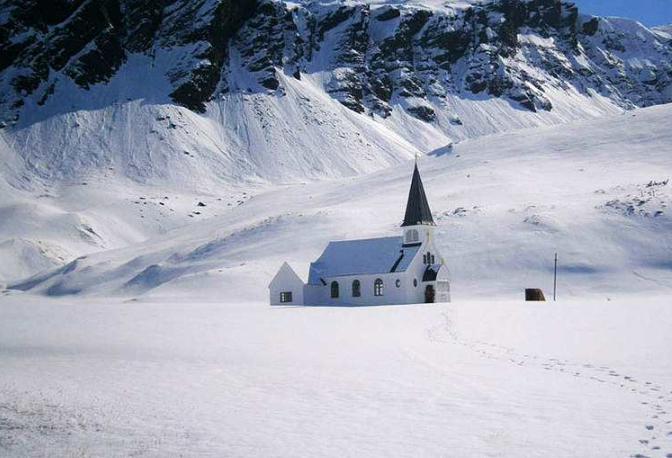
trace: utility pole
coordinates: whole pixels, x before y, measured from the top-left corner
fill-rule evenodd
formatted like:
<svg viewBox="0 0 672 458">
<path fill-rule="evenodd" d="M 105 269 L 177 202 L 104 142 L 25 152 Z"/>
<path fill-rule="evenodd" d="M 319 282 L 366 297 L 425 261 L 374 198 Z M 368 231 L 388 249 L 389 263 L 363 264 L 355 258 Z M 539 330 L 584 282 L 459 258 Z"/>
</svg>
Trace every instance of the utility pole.
<svg viewBox="0 0 672 458">
<path fill-rule="evenodd" d="M 554 267 L 554 281 L 553 296 L 553 300 L 556 301 L 557 280 L 557 270 L 558 256 L 556 252 L 555 254 Z"/>
</svg>

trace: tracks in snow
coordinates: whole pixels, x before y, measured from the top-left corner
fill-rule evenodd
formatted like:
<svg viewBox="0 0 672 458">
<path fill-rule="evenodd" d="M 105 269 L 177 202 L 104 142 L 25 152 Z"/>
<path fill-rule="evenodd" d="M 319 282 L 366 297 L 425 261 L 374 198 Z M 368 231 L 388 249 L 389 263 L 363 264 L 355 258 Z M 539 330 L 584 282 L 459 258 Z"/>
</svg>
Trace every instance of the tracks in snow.
<svg viewBox="0 0 672 458">
<path fill-rule="evenodd" d="M 519 367 L 560 373 L 570 377 L 585 378 L 600 384 L 610 385 L 628 392 L 637 397 L 640 403 L 649 408 L 649 415 L 643 425 L 637 451 L 628 456 L 632 458 L 672 458 L 672 391 L 658 384 L 625 374 L 610 367 L 555 358 L 547 358 L 526 353 L 522 354 L 513 348 L 479 340 L 468 340 L 461 337 L 455 330 L 449 315 L 444 311 L 442 323 L 428 330 L 428 337 L 430 341 L 456 344 L 467 348 L 488 359 L 504 361 Z"/>
</svg>

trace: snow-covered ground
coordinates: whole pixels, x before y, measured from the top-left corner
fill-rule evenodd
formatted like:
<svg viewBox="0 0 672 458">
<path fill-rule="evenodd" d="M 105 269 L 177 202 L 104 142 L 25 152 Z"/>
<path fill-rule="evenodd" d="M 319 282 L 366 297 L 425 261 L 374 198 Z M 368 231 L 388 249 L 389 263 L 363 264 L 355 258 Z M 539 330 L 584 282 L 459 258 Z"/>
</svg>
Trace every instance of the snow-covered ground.
<svg viewBox="0 0 672 458">
<path fill-rule="evenodd" d="M 171 303 L 44 299 L 0 297 L 0 457 L 111 457 L 222 456 L 241 457 L 349 456 L 386 457 L 672 457 L 672 305 L 667 297 L 628 300 L 588 300 L 541 303 L 458 301 L 452 304 L 362 308 L 269 307 L 264 304 Z"/>
</svg>

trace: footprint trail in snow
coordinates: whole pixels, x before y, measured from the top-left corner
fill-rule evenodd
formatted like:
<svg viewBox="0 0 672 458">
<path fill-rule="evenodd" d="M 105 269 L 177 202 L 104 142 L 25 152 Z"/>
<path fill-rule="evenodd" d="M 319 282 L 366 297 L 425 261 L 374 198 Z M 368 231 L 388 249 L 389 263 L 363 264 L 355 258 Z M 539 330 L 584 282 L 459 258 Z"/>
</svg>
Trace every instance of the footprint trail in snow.
<svg viewBox="0 0 672 458">
<path fill-rule="evenodd" d="M 637 446 L 637 451 L 629 455 L 629 458 L 672 458 L 672 391 L 650 381 L 641 380 L 637 377 L 622 373 L 608 366 L 574 362 L 564 359 L 542 357 L 525 353 L 521 354 L 512 348 L 489 342 L 464 339 L 455 331 L 448 313 L 444 313 L 444 322 L 428 331 L 429 340 L 436 342 L 450 342 L 467 348 L 488 359 L 506 361 L 522 368 L 538 369 L 566 374 L 568 376 L 585 378 L 601 384 L 613 385 L 636 396 L 641 404 L 648 407 L 650 412 L 648 417 L 642 426 L 641 437 Z M 444 339 L 446 334 L 450 340 Z"/>
</svg>

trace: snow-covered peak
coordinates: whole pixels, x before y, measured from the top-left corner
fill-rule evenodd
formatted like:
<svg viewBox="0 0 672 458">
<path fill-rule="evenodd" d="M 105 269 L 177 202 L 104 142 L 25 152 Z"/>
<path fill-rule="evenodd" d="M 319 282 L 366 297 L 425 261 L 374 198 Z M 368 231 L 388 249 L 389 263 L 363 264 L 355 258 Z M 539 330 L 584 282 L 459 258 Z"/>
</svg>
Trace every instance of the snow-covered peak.
<svg viewBox="0 0 672 458">
<path fill-rule="evenodd" d="M 667 24 L 669 25 L 665 25 L 654 27 L 652 30 L 657 33 L 662 35 L 671 40 L 672 40 L 672 24 Z"/>
<path fill-rule="evenodd" d="M 342 6 L 365 5 L 370 5 L 374 7 L 386 6 L 403 7 L 407 6 L 416 7 L 421 7 L 429 9 L 440 10 L 448 8 L 467 8 L 476 4 L 490 3 L 493 0 L 291 0 L 284 3 L 306 6 L 316 5 L 327 6 Z"/>
</svg>

